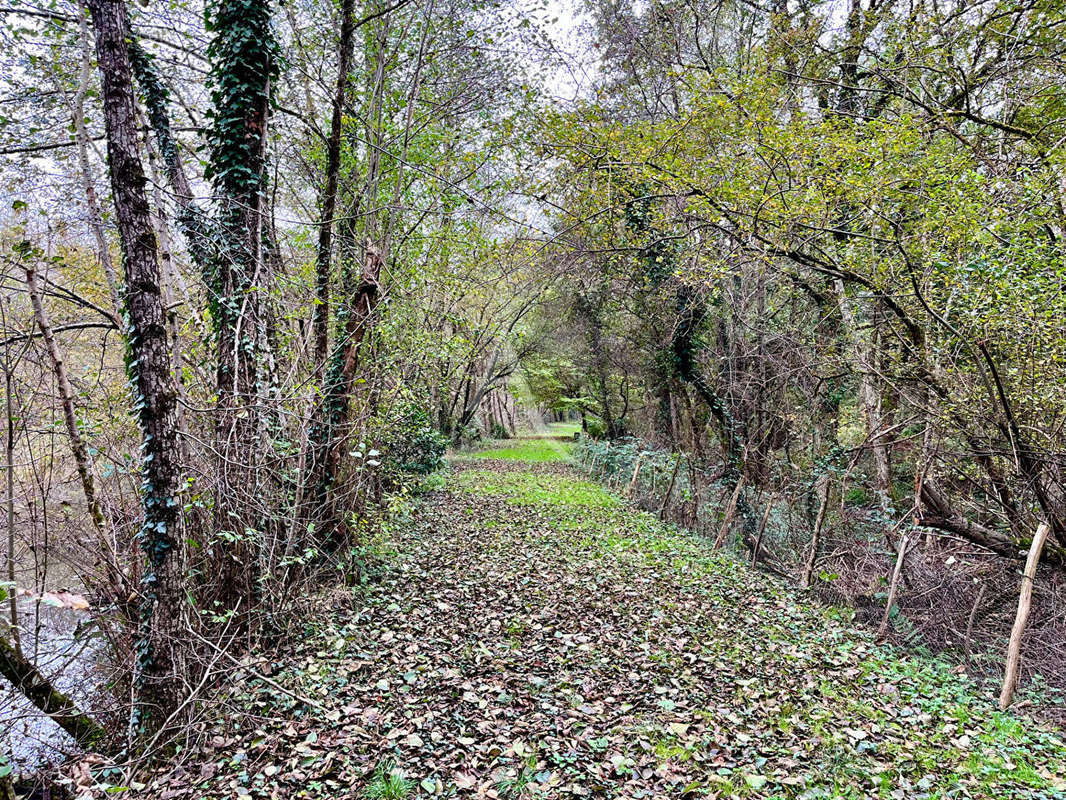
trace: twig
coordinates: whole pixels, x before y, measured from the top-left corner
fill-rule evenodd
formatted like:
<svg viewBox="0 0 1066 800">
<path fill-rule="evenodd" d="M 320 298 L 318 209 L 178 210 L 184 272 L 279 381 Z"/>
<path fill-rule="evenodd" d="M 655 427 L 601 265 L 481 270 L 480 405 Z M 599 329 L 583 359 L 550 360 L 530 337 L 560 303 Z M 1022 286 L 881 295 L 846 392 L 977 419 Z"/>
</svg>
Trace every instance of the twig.
<svg viewBox="0 0 1066 800">
<path fill-rule="evenodd" d="M 262 681 L 286 695 L 302 703 L 322 711 L 328 711 L 327 707 L 312 699 L 299 694 L 288 689 L 277 682 L 252 668 L 229 653 L 224 651 L 212 642 L 198 634 L 194 634 L 200 641 L 206 644 L 239 667 L 246 670 L 255 678 Z"/>
</svg>

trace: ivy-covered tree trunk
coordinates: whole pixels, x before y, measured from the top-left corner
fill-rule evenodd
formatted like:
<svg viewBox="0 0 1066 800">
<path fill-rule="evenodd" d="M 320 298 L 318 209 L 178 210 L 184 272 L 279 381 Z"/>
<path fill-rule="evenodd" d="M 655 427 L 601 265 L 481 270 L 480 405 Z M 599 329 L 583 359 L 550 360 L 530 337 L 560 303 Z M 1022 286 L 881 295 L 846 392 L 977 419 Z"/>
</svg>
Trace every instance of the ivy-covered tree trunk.
<svg viewBox="0 0 1066 800">
<path fill-rule="evenodd" d="M 322 378 L 322 396 L 314 409 L 307 446 L 305 485 L 310 485 L 313 507 L 307 517 L 327 528 L 332 527 L 333 510 L 330 495 L 332 488 L 329 442 L 334 427 L 332 417 L 338 413 L 337 400 L 329 391 L 338 377 L 336 363 L 331 366 L 329 338 L 331 284 L 333 280 L 333 228 L 338 197 L 344 108 L 346 101 L 355 38 L 354 13 L 354 0 L 342 0 L 340 9 L 341 19 L 338 58 L 338 71 L 332 103 L 330 128 L 327 143 L 325 180 L 320 195 L 320 217 L 315 267 L 315 304 L 312 317 L 314 369 Z"/>
<path fill-rule="evenodd" d="M 698 364 L 697 357 L 701 347 L 700 330 L 707 316 L 706 306 L 693 287 L 682 282 L 674 292 L 674 301 L 676 316 L 670 347 L 673 368 L 678 378 L 693 389 L 713 417 L 724 459 L 723 486 L 730 492 L 736 491 L 744 475 L 746 450 L 744 431 L 724 398 L 719 395 L 708 382 Z M 644 197 L 639 197 L 626 206 L 627 226 L 635 232 L 650 236 L 648 243 L 640 250 L 639 258 L 650 286 L 655 289 L 661 288 L 672 275 L 677 256 L 676 250 L 669 240 L 659 235 L 651 224 L 651 202 Z M 742 521 L 744 544 L 753 550 L 758 533 L 759 520 L 741 485 L 735 502 Z"/>
<path fill-rule="evenodd" d="M 600 416 L 604 425 L 607 438 L 613 440 L 621 437 L 625 430 L 625 421 L 615 417 L 612 408 L 610 383 L 611 369 L 609 355 L 603 334 L 603 298 L 606 288 L 601 286 L 596 294 L 579 293 L 575 296 L 574 307 L 575 316 L 585 330 L 590 358 L 590 376 L 594 385 L 593 389 L 600 406 Z"/>
<path fill-rule="evenodd" d="M 196 202 L 178 150 L 169 115 L 169 90 L 163 80 L 155 60 L 141 45 L 131 31 L 128 47 L 130 61 L 154 136 L 155 144 L 177 208 L 176 223 L 185 238 L 188 251 L 195 265 L 209 283 L 214 258 L 218 245 L 218 237 L 209 217 Z"/>
<path fill-rule="evenodd" d="M 697 332 L 705 312 L 702 304 L 690 287 L 682 285 L 677 291 L 677 305 L 678 317 L 671 344 L 678 376 L 695 390 L 715 420 L 725 462 L 722 485 L 729 491 L 734 491 L 744 474 L 744 457 L 745 451 L 742 431 L 723 398 L 719 396 L 707 382 L 696 362 L 697 342 Z M 740 512 L 743 525 L 743 541 L 749 548 L 753 548 L 758 528 L 758 519 L 742 488 L 738 496 L 736 508 Z"/>
<path fill-rule="evenodd" d="M 326 380 L 326 389 L 321 422 L 311 436 L 311 459 L 316 505 L 320 523 L 320 539 L 329 550 L 338 548 L 346 536 L 343 514 L 336 503 L 334 492 L 340 477 L 346 432 L 362 342 L 372 326 L 375 310 L 381 298 L 379 279 L 383 263 L 380 253 L 368 243 L 361 276 L 355 287 L 344 286 L 344 298 L 338 310 L 338 335 Z"/>
<path fill-rule="evenodd" d="M 338 73 L 332 102 L 330 127 L 327 143 L 326 174 L 320 198 L 321 216 L 319 226 L 315 270 L 316 300 L 312 317 L 315 369 L 324 371 L 329 352 L 329 318 L 330 288 L 332 280 L 332 234 L 337 201 L 340 168 L 342 123 L 352 59 L 355 27 L 354 22 L 354 0 L 342 0 L 340 7 L 341 25 L 338 53 Z"/>
<path fill-rule="evenodd" d="M 128 348 L 127 368 L 135 397 L 135 406 L 142 435 L 142 525 L 137 536 L 146 556 L 141 591 L 141 609 L 134 670 L 134 704 L 130 729 L 136 734 L 156 732 L 180 705 L 184 670 L 183 649 L 183 517 L 179 493 L 181 482 L 175 382 L 172 373 L 155 240 L 145 188 L 146 180 L 139 153 L 131 67 L 127 47 L 129 24 L 124 0 L 88 0 L 96 36 L 96 54 L 101 77 L 109 172 L 124 265 Z"/>
<path fill-rule="evenodd" d="M 364 122 L 366 141 L 373 143 L 367 154 L 364 186 L 352 199 L 337 232 L 340 283 L 337 302 L 335 337 L 324 382 L 322 405 L 309 436 L 308 479 L 313 488 L 314 515 L 319 525 L 317 538 L 327 549 L 334 550 L 341 546 L 347 535 L 343 509 L 339 507 L 335 490 L 340 478 L 353 394 L 362 342 L 372 327 L 376 308 L 381 298 L 379 279 L 386 254 L 375 242 L 380 242 L 379 212 L 376 201 L 380 187 L 381 152 L 383 148 L 382 114 L 387 76 L 386 44 L 391 22 L 387 12 L 365 37 L 366 91 Z M 341 54 L 339 68 L 346 71 L 350 54 L 343 51 L 354 46 L 355 23 L 349 19 L 350 9 L 342 6 Z M 338 77 L 335 100 L 344 98 L 347 82 L 343 71 Z M 319 260 L 323 256 L 325 243 L 319 238 Z M 316 357 L 320 343 L 320 328 L 316 333 Z"/>
<path fill-rule="evenodd" d="M 271 8 L 266 0 L 221 0 L 209 6 L 208 29 L 215 35 L 208 49 L 212 72 L 211 152 L 206 176 L 213 181 L 219 208 L 217 232 L 219 240 L 207 280 L 217 344 L 217 406 L 216 425 L 217 471 L 216 517 L 220 599 L 230 608 L 256 592 L 260 540 L 266 523 L 260 501 L 269 491 L 262 484 L 263 397 L 268 393 L 260 381 L 266 374 L 266 299 L 271 283 L 263 253 L 265 193 L 265 154 L 272 81 L 277 73 L 278 49 L 271 27 Z"/>
</svg>

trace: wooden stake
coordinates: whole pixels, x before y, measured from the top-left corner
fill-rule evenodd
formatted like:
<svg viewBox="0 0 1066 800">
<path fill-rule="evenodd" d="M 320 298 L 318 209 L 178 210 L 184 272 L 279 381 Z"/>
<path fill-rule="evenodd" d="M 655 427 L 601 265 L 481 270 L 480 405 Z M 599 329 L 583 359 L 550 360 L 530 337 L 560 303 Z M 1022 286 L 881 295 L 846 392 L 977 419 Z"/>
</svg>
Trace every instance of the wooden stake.
<svg viewBox="0 0 1066 800">
<path fill-rule="evenodd" d="M 898 548 L 897 558 L 890 582 L 889 592 L 883 616 L 877 632 L 877 640 L 881 639 L 885 636 L 889 624 L 891 609 L 895 602 L 899 582 L 909 543 L 909 538 L 905 533 L 901 538 Z"/>
<path fill-rule="evenodd" d="M 6 563 L 8 584 L 9 622 L 13 645 L 17 656 L 22 657 L 21 637 L 18 619 L 15 561 L 14 463 L 14 438 L 15 434 L 12 383 L 12 368 L 9 358 L 9 349 L 5 347 L 3 363 L 5 382 L 5 405 L 6 427 L 5 452 L 6 492 L 6 522 L 7 542 Z M 4 327 L 7 328 L 7 318 L 4 312 Z M 8 298 L 4 298 L 5 307 L 10 302 Z"/>
<path fill-rule="evenodd" d="M 638 457 L 632 477 L 627 490 L 627 497 L 632 498 L 635 490 L 643 462 L 644 455 L 642 454 Z"/>
<path fill-rule="evenodd" d="M 688 518 L 688 527 L 692 528 L 696 528 L 696 522 L 699 498 L 698 484 L 693 458 L 688 458 L 687 463 L 691 497 L 690 506 L 690 510 Z"/>
<path fill-rule="evenodd" d="M 769 518 L 775 498 L 774 494 L 771 494 L 766 505 L 760 524 L 752 551 L 751 565 L 754 566 L 756 565 L 761 544 L 761 540 Z"/>
<path fill-rule="evenodd" d="M 826 514 L 830 492 L 828 472 L 819 478 L 821 494 L 821 500 L 813 531 L 809 556 L 803 574 L 801 584 L 804 589 L 809 588 L 811 584 L 819 550 L 820 537 Z"/>
<path fill-rule="evenodd" d="M 1010 637 L 1007 654 L 1004 681 L 999 700 L 999 710 L 1006 710 L 1011 704 L 1017 685 L 1020 662 L 1022 638 L 1031 607 L 1033 585 L 1041 552 L 1051 528 L 1046 522 L 1042 522 L 1038 527 L 1031 543 L 1023 573 L 1017 613 Z"/>
<path fill-rule="evenodd" d="M 676 480 L 682 458 L 681 454 L 679 453 L 675 462 L 670 481 L 659 512 L 659 516 L 661 520 L 664 518 Z"/>
<path fill-rule="evenodd" d="M 724 542 L 732 521 L 740 495 L 745 485 L 745 476 L 741 475 L 730 498 L 722 524 L 714 543 L 714 549 L 716 550 L 720 548 Z"/>
</svg>

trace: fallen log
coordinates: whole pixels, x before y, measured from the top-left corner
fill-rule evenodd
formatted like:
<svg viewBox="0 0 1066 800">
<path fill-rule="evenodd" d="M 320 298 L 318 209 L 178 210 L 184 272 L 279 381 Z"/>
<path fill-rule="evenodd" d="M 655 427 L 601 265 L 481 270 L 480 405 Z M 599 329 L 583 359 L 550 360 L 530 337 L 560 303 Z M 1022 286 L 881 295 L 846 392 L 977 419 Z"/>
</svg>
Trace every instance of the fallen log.
<svg viewBox="0 0 1066 800">
<path fill-rule="evenodd" d="M 952 534 L 989 550 L 999 555 L 1016 560 L 1025 560 L 1033 539 L 1021 539 L 968 519 L 953 509 L 940 489 L 930 480 L 921 485 L 921 506 L 915 516 L 915 520 L 918 525 Z M 1044 546 L 1043 557 L 1044 563 L 1060 567 L 1066 567 L 1066 546 L 1053 542 L 1050 536 Z"/>
</svg>

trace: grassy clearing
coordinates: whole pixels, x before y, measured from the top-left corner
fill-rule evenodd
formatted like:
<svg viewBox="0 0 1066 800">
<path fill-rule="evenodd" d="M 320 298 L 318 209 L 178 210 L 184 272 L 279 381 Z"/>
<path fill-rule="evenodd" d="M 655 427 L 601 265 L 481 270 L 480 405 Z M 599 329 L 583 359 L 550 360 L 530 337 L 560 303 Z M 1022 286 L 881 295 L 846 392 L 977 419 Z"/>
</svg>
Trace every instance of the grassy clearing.
<svg viewBox="0 0 1066 800">
<path fill-rule="evenodd" d="M 466 494 L 501 496 L 514 505 L 528 506 L 541 504 L 573 510 L 606 509 L 617 507 L 621 502 L 597 483 L 570 478 L 562 479 L 549 473 L 503 473 L 485 469 L 467 469 L 455 474 L 452 484 L 455 489 Z M 565 519 L 565 513 L 559 516 Z"/>
<path fill-rule="evenodd" d="M 483 459 L 495 459 L 535 463 L 541 463 L 562 462 L 568 460 L 572 445 L 568 443 L 540 437 L 514 439 L 499 447 L 485 449 L 462 455 L 458 458 Z"/>
<path fill-rule="evenodd" d="M 580 423 L 576 422 L 561 422 L 559 423 L 549 423 L 543 429 L 530 434 L 535 437 L 544 437 L 565 438 L 572 439 L 581 429 Z"/>
</svg>

